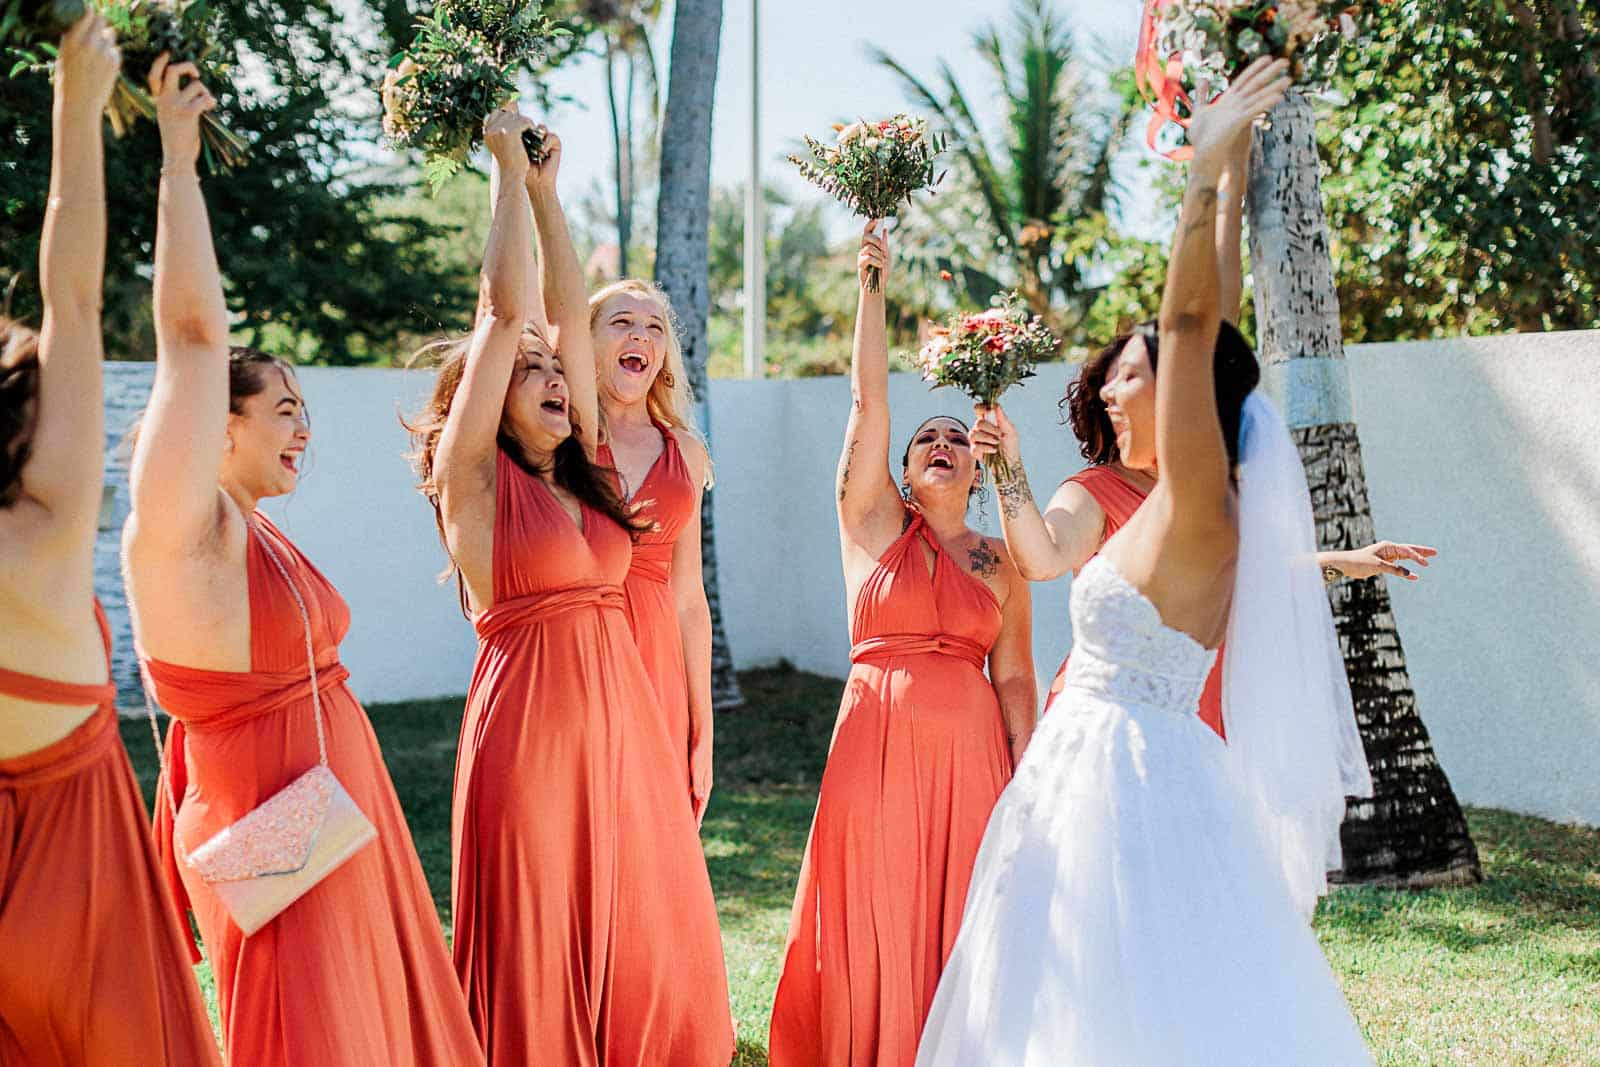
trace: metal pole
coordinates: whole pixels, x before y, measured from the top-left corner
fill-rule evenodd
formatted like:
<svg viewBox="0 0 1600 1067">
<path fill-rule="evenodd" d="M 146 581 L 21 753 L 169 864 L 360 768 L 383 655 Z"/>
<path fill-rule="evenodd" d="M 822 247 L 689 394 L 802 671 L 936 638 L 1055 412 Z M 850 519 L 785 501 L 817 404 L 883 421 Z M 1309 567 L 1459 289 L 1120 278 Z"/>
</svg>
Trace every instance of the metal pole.
<svg viewBox="0 0 1600 1067">
<path fill-rule="evenodd" d="M 744 326 L 744 368 L 746 378 L 761 377 L 764 368 L 766 306 L 763 185 L 762 176 L 760 93 L 759 0 L 751 0 L 751 73 L 750 162 L 745 221 L 744 262 L 745 319 Z"/>
</svg>

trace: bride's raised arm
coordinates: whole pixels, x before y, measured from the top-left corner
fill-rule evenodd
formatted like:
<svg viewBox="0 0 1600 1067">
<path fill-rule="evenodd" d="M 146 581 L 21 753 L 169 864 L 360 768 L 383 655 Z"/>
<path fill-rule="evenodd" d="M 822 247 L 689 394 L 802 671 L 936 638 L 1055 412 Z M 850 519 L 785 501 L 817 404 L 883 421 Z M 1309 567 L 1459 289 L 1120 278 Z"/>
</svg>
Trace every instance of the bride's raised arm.
<svg viewBox="0 0 1600 1067">
<path fill-rule="evenodd" d="M 1220 425 L 1214 380 L 1215 351 L 1222 318 L 1217 249 L 1219 186 L 1233 145 L 1239 135 L 1281 99 L 1288 88 L 1287 63 L 1262 59 L 1251 65 L 1223 95 L 1197 113 L 1189 132 L 1195 147 L 1159 318 L 1161 368 L 1156 377 L 1156 446 L 1161 479 L 1174 506 L 1173 519 L 1181 525 L 1225 523 L 1231 465 Z"/>
<path fill-rule="evenodd" d="M 842 531 L 858 538 L 861 531 L 882 527 L 892 536 L 899 532 L 903 507 L 888 465 L 890 424 L 885 292 L 889 276 L 890 257 L 888 239 L 879 220 L 871 220 L 864 229 L 858 261 L 859 296 L 851 368 L 852 403 L 837 472 L 837 506 Z M 880 271 L 880 285 L 874 290 L 865 279 L 872 267 Z"/>
</svg>

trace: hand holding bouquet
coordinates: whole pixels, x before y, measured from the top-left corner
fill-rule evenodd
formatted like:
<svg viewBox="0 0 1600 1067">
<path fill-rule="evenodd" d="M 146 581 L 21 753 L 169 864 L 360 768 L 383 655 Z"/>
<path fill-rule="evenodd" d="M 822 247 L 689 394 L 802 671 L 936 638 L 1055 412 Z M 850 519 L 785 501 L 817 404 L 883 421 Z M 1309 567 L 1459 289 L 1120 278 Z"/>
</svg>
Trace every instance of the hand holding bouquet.
<svg viewBox="0 0 1600 1067">
<path fill-rule="evenodd" d="M 418 20 L 416 36 L 408 50 L 394 57 L 382 89 L 385 132 L 394 148 L 422 150 L 428 183 L 435 189 L 460 169 L 472 151 L 482 145 L 485 118 L 517 97 L 515 72 L 542 57 L 551 38 L 564 32 L 545 14 L 542 0 L 438 0 L 429 16 Z M 529 162 L 541 162 L 542 151 L 536 131 L 530 128 L 522 136 Z"/>
<path fill-rule="evenodd" d="M 192 63 L 208 85 L 226 78 L 226 64 L 211 61 L 218 52 L 216 19 L 206 0 L 10 0 L 0 10 L 0 41 L 12 42 L 23 57 L 11 70 L 11 74 L 45 67 L 44 57 L 54 58 L 63 23 L 69 27 L 91 9 L 99 12 L 115 34 L 122 54 L 122 70 L 106 110 L 115 133 L 121 137 L 140 119 L 154 120 L 157 107 L 145 84 L 157 59 L 166 54 L 174 64 Z M 245 159 L 249 145 L 229 130 L 215 114 L 207 113 L 202 120 L 203 151 L 208 165 L 213 172 L 230 170 Z"/>
<path fill-rule="evenodd" d="M 1002 394 L 1012 386 L 1035 375 L 1034 364 L 1053 355 L 1061 344 L 1039 317 L 1031 314 L 1014 291 L 996 296 L 993 307 L 978 313 L 959 313 L 934 331 L 914 359 L 924 378 L 936 387 L 954 386 L 966 393 L 982 408 L 994 408 Z M 996 452 L 990 464 L 997 478 L 1007 478 L 1012 473 L 1004 453 Z"/>
<path fill-rule="evenodd" d="M 934 159 L 944 149 L 943 138 L 928 133 L 926 120 L 899 113 L 888 119 L 875 122 L 860 121 L 835 127 L 836 141 L 829 145 L 804 137 L 811 157 L 789 156 L 804 178 L 828 192 L 858 216 L 869 219 L 893 219 L 916 192 L 934 187 L 945 175 L 934 176 Z M 868 267 L 868 291 L 878 292 L 882 282 L 877 267 Z"/>
<path fill-rule="evenodd" d="M 1138 87 L 1156 110 L 1148 135 L 1153 148 L 1158 129 L 1168 121 L 1185 127 L 1192 112 L 1191 95 L 1205 82 L 1213 92 L 1225 90 L 1235 77 L 1259 58 L 1288 59 L 1296 83 L 1320 80 L 1340 41 L 1358 33 L 1357 16 L 1380 0 L 1146 0 L 1136 65 Z"/>
</svg>

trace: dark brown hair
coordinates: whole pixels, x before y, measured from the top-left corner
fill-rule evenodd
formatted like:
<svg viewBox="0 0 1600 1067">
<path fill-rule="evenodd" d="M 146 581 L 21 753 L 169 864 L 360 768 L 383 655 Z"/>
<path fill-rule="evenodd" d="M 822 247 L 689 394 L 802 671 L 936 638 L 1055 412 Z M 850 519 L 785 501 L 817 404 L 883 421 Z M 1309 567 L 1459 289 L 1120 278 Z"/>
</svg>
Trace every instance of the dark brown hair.
<svg viewBox="0 0 1600 1067">
<path fill-rule="evenodd" d="M 1137 325 L 1130 332 L 1119 336 L 1084 364 L 1077 378 L 1069 384 L 1060 406 L 1080 443 L 1080 454 L 1093 465 L 1105 465 L 1119 460 L 1114 430 L 1100 394 L 1107 377 L 1129 342 L 1135 337 L 1143 339 L 1152 372 L 1157 372 L 1159 357 L 1159 329 L 1154 319 Z M 1221 321 L 1214 351 L 1214 382 L 1219 417 L 1230 464 L 1237 465 L 1243 402 L 1260 382 L 1260 368 L 1252 347 L 1233 323 Z"/>
<path fill-rule="evenodd" d="M 409 419 L 401 416 L 401 423 L 410 434 L 414 449 L 410 457 L 419 477 L 418 489 L 434 508 L 438 537 L 452 563 L 440 579 L 455 578 L 464 615 L 469 614 L 464 579 L 450 549 L 443 519 L 435 466 L 436 451 L 464 373 L 470 337 L 438 342 L 424 347 L 414 355 L 409 365 L 437 364 L 438 372 L 433 392 L 424 406 Z M 605 515 L 634 537 L 649 527 L 623 499 L 615 487 L 616 470 L 591 462 L 578 435 L 579 425 L 572 420 L 573 432 L 556 447 L 548 467 L 554 482 L 574 495 L 580 502 Z M 522 471 L 539 478 L 546 472 L 528 458 L 522 446 L 502 427 L 497 435 L 497 445 Z"/>
<path fill-rule="evenodd" d="M 943 419 L 956 422 L 970 438 L 970 428 L 960 417 L 945 415 L 934 415 L 922 421 L 914 430 L 907 442 L 902 457 L 902 470 L 909 466 L 909 454 L 911 446 L 916 438 L 929 423 Z M 984 479 L 985 468 L 980 460 L 977 465 L 977 475 L 972 486 L 969 490 L 969 501 L 975 494 L 981 507 L 987 500 L 988 492 Z"/>
<path fill-rule="evenodd" d="M 248 346 L 230 346 L 228 360 L 229 410 L 230 414 L 243 414 L 243 401 L 265 391 L 268 386 L 267 370 L 274 367 L 287 376 L 294 373 L 293 363 Z M 141 412 L 122 439 L 121 448 L 125 454 L 131 455 L 137 445 L 144 417 Z M 310 411 L 302 406 L 308 417 Z"/>
<path fill-rule="evenodd" d="M 14 320 L 0 317 L 0 508 L 10 508 L 21 495 L 23 470 L 29 459 L 38 413 L 37 403 L 39 379 L 38 334 Z"/>
</svg>

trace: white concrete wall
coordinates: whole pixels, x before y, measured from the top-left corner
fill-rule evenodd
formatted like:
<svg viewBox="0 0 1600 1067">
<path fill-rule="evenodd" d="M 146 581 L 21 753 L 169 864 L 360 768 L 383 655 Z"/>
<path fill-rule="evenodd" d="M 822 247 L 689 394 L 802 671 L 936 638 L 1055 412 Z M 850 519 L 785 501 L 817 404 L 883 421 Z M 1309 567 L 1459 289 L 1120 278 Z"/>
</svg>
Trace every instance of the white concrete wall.
<svg viewBox="0 0 1600 1067">
<path fill-rule="evenodd" d="M 1391 586 L 1420 708 L 1462 800 L 1600 825 L 1600 514 L 1600 332 L 1351 348 L 1348 362 L 1379 535 L 1433 543 L 1443 553 L 1423 582 Z M 315 422 L 311 469 L 294 499 L 267 508 L 350 599 L 355 620 L 343 651 L 356 691 L 367 701 L 462 693 L 469 677 L 474 641 L 451 588 L 433 581 L 443 562 L 429 509 L 413 489 L 396 412 L 412 408 L 431 384 L 420 372 L 310 369 L 302 375 Z M 848 669 L 848 643 L 831 484 L 848 405 L 847 381 L 837 378 L 774 382 L 716 381 L 712 389 L 717 529 L 724 610 L 735 658 L 742 667 L 788 660 L 801 668 L 840 676 Z M 1054 364 L 1008 398 L 1007 408 L 1022 429 L 1034 491 L 1042 498 L 1083 463 L 1055 408 L 1070 368 Z M 1036 668 L 1046 683 L 1070 645 L 1066 580 L 1034 587 Z M 921 419 L 938 412 L 971 415 L 961 395 L 931 392 L 912 375 L 896 375 L 890 384 L 897 448 Z M 974 522 L 998 533 L 993 503 Z"/>
</svg>

